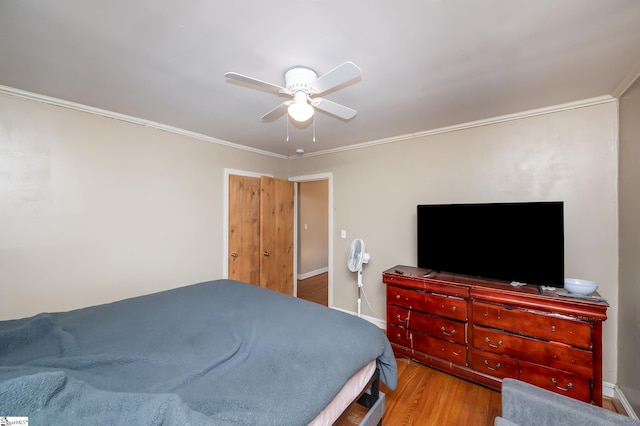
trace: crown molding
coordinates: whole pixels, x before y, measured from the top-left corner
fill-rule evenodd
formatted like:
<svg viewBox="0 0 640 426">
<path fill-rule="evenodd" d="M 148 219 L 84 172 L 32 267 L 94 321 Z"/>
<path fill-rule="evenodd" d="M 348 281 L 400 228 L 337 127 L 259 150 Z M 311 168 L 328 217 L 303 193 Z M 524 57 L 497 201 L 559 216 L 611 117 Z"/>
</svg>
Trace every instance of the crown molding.
<svg viewBox="0 0 640 426">
<path fill-rule="evenodd" d="M 61 107 L 87 113 L 160 130 L 179 135 L 184 136 L 233 148 L 287 160 L 288 156 L 258 149 L 215 138 L 191 131 L 123 114 L 77 103 L 5 86 L 0 85 L 0 94 L 16 97 Z"/>
<path fill-rule="evenodd" d="M 618 85 L 614 90 L 611 95 L 618 99 L 622 97 L 625 93 L 640 77 L 640 59 L 634 65 L 629 72 Z"/>
<path fill-rule="evenodd" d="M 564 111 L 586 107 L 612 102 L 616 102 L 618 98 L 608 95 L 602 96 L 536 109 L 470 122 L 408 134 L 387 138 L 375 140 L 357 144 L 300 155 L 292 156 L 288 157 L 291 159 L 303 158 L 340 152 L 403 141 L 429 136 L 484 126 L 544 115 Z"/>
<path fill-rule="evenodd" d="M 300 155 L 287 156 L 242 145 L 179 128 L 131 116 L 39 94 L 5 86 L 0 85 L 0 94 L 26 99 L 109 118 L 157 129 L 171 133 L 246 151 L 277 158 L 291 160 L 329 154 L 415 139 L 423 137 L 522 119 L 574 109 L 617 101 L 617 97 L 608 95 L 531 110 L 445 127 L 370 141 L 362 143 Z M 623 94 L 640 75 L 640 62 L 619 86 Z"/>
</svg>

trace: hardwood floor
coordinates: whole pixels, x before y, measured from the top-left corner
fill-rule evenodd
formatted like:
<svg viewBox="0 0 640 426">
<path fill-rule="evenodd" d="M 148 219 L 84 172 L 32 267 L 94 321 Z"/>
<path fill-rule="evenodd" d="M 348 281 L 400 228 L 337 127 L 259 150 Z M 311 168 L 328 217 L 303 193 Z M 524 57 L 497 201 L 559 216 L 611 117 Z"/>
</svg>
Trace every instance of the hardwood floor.
<svg viewBox="0 0 640 426">
<path fill-rule="evenodd" d="M 501 415 L 501 396 L 498 392 L 403 358 L 396 358 L 398 369 L 398 386 L 393 392 L 382 383 L 380 389 L 386 396 L 385 412 L 382 421 L 383 426 L 423 426 L 438 425 L 493 426 L 495 417 Z M 334 426 L 357 426 L 366 413 L 365 409 L 355 404 L 336 422 Z M 615 401 L 605 397 L 602 406 L 610 411 L 621 412 L 615 408 Z"/>
<path fill-rule="evenodd" d="M 382 421 L 383 426 L 413 426 L 448 425 L 483 426 L 493 425 L 495 417 L 501 414 L 501 405 L 500 393 L 419 364 L 404 358 L 397 358 L 398 372 L 398 386 L 393 392 L 382 383 L 381 390 L 386 396 L 385 411 Z M 355 404 L 336 422 L 335 426 L 348 426 L 357 425 L 366 411 Z"/>
<path fill-rule="evenodd" d="M 383 385 L 380 390 L 386 394 L 386 410 L 382 421 L 385 426 L 408 425 L 456 425 L 477 426 L 493 425 L 495 417 L 501 414 L 501 402 L 500 393 L 414 362 L 404 358 L 397 358 L 399 377 L 398 387 L 393 391 Z"/>
<path fill-rule="evenodd" d="M 328 273 L 324 273 L 306 279 L 297 281 L 297 296 L 299 298 L 318 303 L 324 306 L 328 306 Z"/>
</svg>

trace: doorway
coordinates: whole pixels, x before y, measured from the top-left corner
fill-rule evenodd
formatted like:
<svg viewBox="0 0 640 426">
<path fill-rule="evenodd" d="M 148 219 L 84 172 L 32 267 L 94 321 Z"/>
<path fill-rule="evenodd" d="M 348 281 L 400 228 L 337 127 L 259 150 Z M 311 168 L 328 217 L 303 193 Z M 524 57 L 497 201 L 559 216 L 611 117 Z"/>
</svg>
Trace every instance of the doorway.
<svg viewBox="0 0 640 426">
<path fill-rule="evenodd" d="M 297 293 L 298 297 L 328 306 L 333 306 L 333 297 L 332 250 L 333 244 L 332 231 L 333 227 L 332 188 L 332 173 L 294 177 L 289 179 L 297 184 L 296 199 L 297 203 L 296 216 L 297 235 L 296 239 Z"/>
</svg>

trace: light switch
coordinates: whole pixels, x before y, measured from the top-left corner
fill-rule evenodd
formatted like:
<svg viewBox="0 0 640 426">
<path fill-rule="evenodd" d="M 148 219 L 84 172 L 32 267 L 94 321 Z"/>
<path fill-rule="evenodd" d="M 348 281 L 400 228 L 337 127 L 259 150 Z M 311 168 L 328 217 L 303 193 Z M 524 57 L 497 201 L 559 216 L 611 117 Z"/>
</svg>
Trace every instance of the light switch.
<svg viewBox="0 0 640 426">
<path fill-rule="evenodd" d="M 347 236 L 346 231 L 347 230 L 341 230 L 341 237 L 342 239 L 346 239 Z"/>
</svg>

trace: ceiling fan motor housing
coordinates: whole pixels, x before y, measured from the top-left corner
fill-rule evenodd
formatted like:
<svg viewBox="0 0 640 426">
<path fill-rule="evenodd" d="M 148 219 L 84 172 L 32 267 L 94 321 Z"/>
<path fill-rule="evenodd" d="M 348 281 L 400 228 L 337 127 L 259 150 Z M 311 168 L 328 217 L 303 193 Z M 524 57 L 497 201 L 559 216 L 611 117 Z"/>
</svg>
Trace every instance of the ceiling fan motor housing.
<svg viewBox="0 0 640 426">
<path fill-rule="evenodd" d="M 309 94 L 311 90 L 310 84 L 318 79 L 316 72 L 308 68 L 300 67 L 290 69 L 285 74 L 286 89 L 292 94 L 294 94 L 301 91 Z"/>
</svg>

